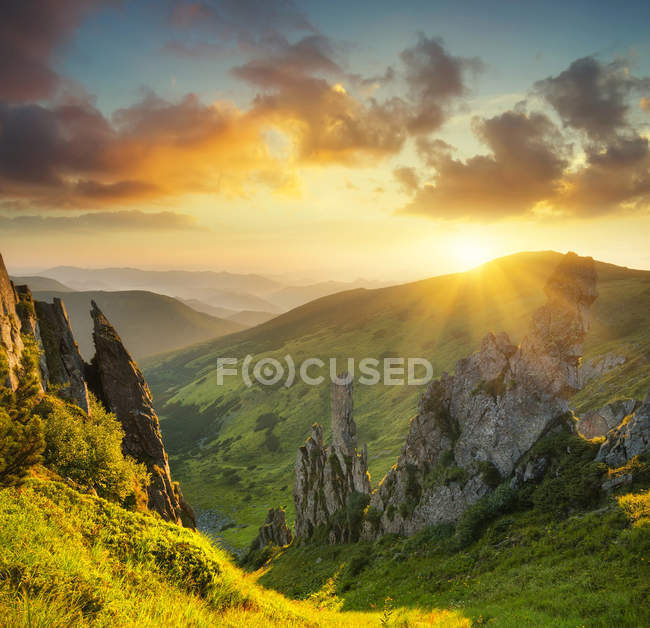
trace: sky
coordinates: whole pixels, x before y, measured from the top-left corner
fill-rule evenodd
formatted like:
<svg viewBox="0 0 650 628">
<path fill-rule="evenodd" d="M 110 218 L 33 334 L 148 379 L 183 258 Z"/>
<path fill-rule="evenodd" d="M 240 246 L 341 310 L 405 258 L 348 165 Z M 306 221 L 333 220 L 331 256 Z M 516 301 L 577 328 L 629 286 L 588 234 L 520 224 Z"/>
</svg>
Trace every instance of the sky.
<svg viewBox="0 0 650 628">
<path fill-rule="evenodd" d="M 635 268 L 650 268 L 650 36 L 650 6 L 647 2 L 379 1 L 203 0 L 8 0 L 0 5 L 0 251 L 11 271 L 32 271 L 58 265 L 204 269 L 332 279 L 400 281 L 467 269 L 494 257 L 527 250 L 569 250 Z"/>
</svg>

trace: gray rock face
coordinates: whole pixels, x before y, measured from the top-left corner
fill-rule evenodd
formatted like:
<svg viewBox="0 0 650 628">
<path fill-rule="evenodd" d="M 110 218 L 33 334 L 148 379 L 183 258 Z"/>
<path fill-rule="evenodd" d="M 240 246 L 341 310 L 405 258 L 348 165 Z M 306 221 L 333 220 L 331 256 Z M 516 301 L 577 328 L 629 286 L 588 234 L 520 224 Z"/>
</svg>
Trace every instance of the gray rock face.
<svg viewBox="0 0 650 628">
<path fill-rule="evenodd" d="M 172 483 L 168 460 L 161 436 L 158 417 L 154 409 L 151 393 L 140 370 L 127 351 L 115 330 L 93 301 L 91 314 L 94 322 L 93 337 L 96 349 L 96 354 L 90 369 L 95 371 L 90 379 L 95 381 L 96 393 L 110 411 L 114 413 L 122 424 L 125 434 L 122 444 L 123 453 L 145 464 L 152 478 L 148 491 L 148 508 L 157 512 L 166 520 L 196 528 L 194 513 L 184 499 L 177 484 Z"/>
<path fill-rule="evenodd" d="M 63 398 L 81 407 L 85 412 L 89 412 L 88 390 L 84 373 L 84 363 L 72 333 L 68 316 L 63 302 L 55 297 L 52 304 L 39 301 L 35 302 L 35 306 L 42 343 L 45 351 L 48 380 L 48 388 L 57 387 L 57 394 Z"/>
<path fill-rule="evenodd" d="M 618 426 L 610 431 L 607 435 L 606 441 L 602 444 L 597 456 L 597 461 L 606 463 L 609 467 L 616 468 L 623 466 L 631 459 L 638 455 L 642 455 L 650 451 L 650 393 L 641 405 Z"/>
<path fill-rule="evenodd" d="M 285 510 L 281 508 L 270 508 L 265 521 L 262 527 L 260 527 L 258 535 L 251 545 L 251 551 L 261 549 L 270 544 L 282 547 L 290 544 L 293 539 L 293 535 L 286 522 Z"/>
<path fill-rule="evenodd" d="M 592 360 L 586 361 L 581 365 L 581 377 L 583 385 L 592 380 L 622 365 L 626 362 L 626 357 L 612 353 L 609 353 Z"/>
<path fill-rule="evenodd" d="M 17 299 L 17 313 L 21 322 L 21 329 L 22 333 L 32 338 L 39 350 L 39 366 L 41 386 L 44 391 L 49 380 L 45 350 L 42 341 L 39 324 L 36 314 L 35 303 L 30 288 L 26 285 L 14 286 Z"/>
<path fill-rule="evenodd" d="M 535 311 L 528 334 L 519 347 L 512 344 L 505 333 L 486 335 L 478 352 L 458 362 L 454 375 L 445 374 L 430 385 L 420 402 L 417 416 L 412 420 L 406 442 L 396 465 L 383 480 L 371 498 L 372 520 L 365 523 L 364 536 L 371 538 L 384 533 L 412 534 L 430 524 L 455 521 L 469 505 L 474 503 L 513 472 L 519 460 L 544 433 L 569 411 L 567 399 L 580 386 L 579 363 L 582 343 L 588 328 L 588 309 L 597 296 L 594 264 L 592 258 L 582 258 L 570 253 L 565 256 L 546 284 L 547 303 Z M 530 477 L 542 472 L 541 467 L 525 470 Z"/>
<path fill-rule="evenodd" d="M 24 345 L 20 334 L 21 330 L 21 325 L 16 310 L 17 299 L 12 282 L 11 282 L 1 255 L 0 256 L 0 384 L 15 390 L 18 385 L 17 369 L 19 368 Z"/>
<path fill-rule="evenodd" d="M 633 413 L 642 403 L 633 399 L 626 399 L 614 402 L 599 409 L 586 414 L 578 420 L 577 429 L 582 436 L 588 439 L 604 436 L 611 430 L 619 426 L 625 417 Z"/>
<path fill-rule="evenodd" d="M 329 447 L 324 444 L 322 427 L 314 423 L 311 435 L 299 450 L 295 467 L 296 479 L 293 493 L 296 514 L 295 533 L 297 538 L 309 539 L 320 528 L 325 529 L 330 543 L 339 543 L 357 540 L 360 530 L 361 512 L 367 503 L 370 492 L 370 482 L 367 470 L 367 452 L 365 446 L 359 452 L 357 444 L 357 431 L 352 415 L 352 381 L 348 383 L 333 384 L 331 393 L 332 427 L 332 443 Z"/>
</svg>

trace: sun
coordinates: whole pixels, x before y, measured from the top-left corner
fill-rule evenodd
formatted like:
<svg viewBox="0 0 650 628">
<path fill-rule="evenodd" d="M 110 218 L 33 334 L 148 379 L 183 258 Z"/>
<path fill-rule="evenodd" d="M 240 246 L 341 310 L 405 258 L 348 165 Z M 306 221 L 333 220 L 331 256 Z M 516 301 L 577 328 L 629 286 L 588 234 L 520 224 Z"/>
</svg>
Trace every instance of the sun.
<svg viewBox="0 0 650 628">
<path fill-rule="evenodd" d="M 482 264 L 491 259 L 491 249 L 484 241 L 477 237 L 468 235 L 462 235 L 449 240 L 449 246 L 450 254 L 457 260 L 460 266 L 460 270 L 466 270 Z"/>
</svg>

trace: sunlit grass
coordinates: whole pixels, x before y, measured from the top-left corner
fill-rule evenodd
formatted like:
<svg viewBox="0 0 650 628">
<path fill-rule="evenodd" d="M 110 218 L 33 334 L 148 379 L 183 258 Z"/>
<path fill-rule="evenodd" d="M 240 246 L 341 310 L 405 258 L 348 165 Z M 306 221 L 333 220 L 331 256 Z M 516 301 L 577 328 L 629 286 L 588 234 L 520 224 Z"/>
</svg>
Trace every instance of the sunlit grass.
<svg viewBox="0 0 650 628">
<path fill-rule="evenodd" d="M 104 500 L 79 493 L 61 483 L 32 479 L 24 488 L 0 490 L 0 620 L 3 626 L 224 626 L 242 627 L 289 626 L 381 626 L 382 613 L 375 611 L 340 612 L 308 601 L 291 601 L 278 593 L 261 588 L 252 577 L 234 566 L 225 553 L 199 534 L 166 523 L 150 515 L 128 512 Z M 387 625 L 407 625 L 469 626 L 462 613 L 408 610 L 396 612 Z"/>
</svg>

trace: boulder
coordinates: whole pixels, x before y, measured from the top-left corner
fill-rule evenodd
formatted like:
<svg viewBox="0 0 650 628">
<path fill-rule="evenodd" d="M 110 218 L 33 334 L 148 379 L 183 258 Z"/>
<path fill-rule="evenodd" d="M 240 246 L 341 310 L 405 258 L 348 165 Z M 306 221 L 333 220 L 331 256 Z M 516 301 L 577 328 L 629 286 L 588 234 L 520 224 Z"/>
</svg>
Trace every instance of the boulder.
<svg viewBox="0 0 650 628">
<path fill-rule="evenodd" d="M 633 413 L 642 403 L 633 399 L 625 399 L 613 402 L 597 410 L 587 413 L 577 421 L 577 427 L 578 431 L 585 439 L 591 439 L 607 435 L 609 431 L 619 426 L 625 417 Z"/>
<path fill-rule="evenodd" d="M 631 414 L 627 416 L 620 425 L 608 432 L 606 440 L 601 446 L 596 458 L 598 462 L 603 462 L 614 469 L 620 467 L 636 456 L 645 454 L 650 451 L 650 393 L 643 403 Z"/>
</svg>

